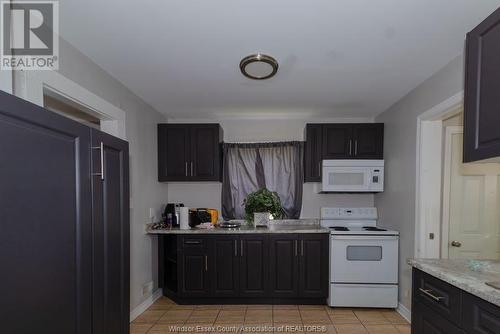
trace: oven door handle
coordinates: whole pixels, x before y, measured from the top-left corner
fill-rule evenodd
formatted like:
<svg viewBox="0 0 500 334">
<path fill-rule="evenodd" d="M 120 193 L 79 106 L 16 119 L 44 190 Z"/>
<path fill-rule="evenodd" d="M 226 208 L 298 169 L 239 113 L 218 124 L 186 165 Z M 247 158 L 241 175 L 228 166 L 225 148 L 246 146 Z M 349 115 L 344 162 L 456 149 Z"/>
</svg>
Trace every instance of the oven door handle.
<svg viewBox="0 0 500 334">
<path fill-rule="evenodd" d="M 394 235 L 373 235 L 367 234 L 365 235 L 331 235 L 331 238 L 335 240 L 367 240 L 367 238 L 370 240 L 398 240 L 400 236 Z"/>
</svg>

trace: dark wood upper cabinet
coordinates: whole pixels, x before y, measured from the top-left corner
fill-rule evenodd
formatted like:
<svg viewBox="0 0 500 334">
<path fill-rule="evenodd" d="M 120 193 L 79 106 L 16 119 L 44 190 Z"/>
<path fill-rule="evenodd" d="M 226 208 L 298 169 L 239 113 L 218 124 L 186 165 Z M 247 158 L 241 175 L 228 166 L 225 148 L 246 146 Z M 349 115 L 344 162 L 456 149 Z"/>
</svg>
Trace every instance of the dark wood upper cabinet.
<svg viewBox="0 0 500 334">
<path fill-rule="evenodd" d="M 321 182 L 321 167 L 323 153 L 322 152 L 322 124 L 306 124 L 305 135 L 306 141 L 305 145 L 304 166 L 304 173 L 306 182 Z"/>
<path fill-rule="evenodd" d="M 372 124 L 359 124 L 353 125 L 353 145 L 352 152 L 354 157 L 358 159 L 383 159 L 383 146 L 384 124 L 380 123 L 374 123 Z"/>
<path fill-rule="evenodd" d="M 304 169 L 305 182 L 321 182 L 321 168 L 322 160 L 327 159 L 383 159 L 383 147 L 384 127 L 384 123 L 337 123 L 335 124 L 307 124 L 305 132 L 306 144 L 305 142 Z"/>
<path fill-rule="evenodd" d="M 173 181 L 221 181 L 221 146 L 223 135 L 223 131 L 219 124 L 158 124 L 158 179 L 160 182 Z"/>
<path fill-rule="evenodd" d="M 471 162 L 500 156 L 500 96 L 498 92 L 500 84 L 500 7 L 475 28 L 467 34 L 466 43 L 465 86 L 464 115 L 464 162 Z"/>
<path fill-rule="evenodd" d="M 344 159 L 352 156 L 353 149 L 352 136 L 352 125 L 348 124 L 324 124 L 322 128 L 323 133 L 322 136 L 323 140 L 322 147 L 323 152 L 322 159 Z"/>
</svg>

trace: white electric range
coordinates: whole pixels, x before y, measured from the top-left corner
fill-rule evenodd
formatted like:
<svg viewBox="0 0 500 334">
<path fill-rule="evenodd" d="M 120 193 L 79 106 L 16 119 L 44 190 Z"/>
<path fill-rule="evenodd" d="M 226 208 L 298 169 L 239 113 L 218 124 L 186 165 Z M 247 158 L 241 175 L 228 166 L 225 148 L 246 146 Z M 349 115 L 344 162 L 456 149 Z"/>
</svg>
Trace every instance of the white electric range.
<svg viewBox="0 0 500 334">
<path fill-rule="evenodd" d="M 393 308 L 398 307 L 398 276 L 399 232 L 377 227 L 378 214 L 376 208 L 321 208 L 321 226 L 331 228 L 330 243 L 330 283 L 328 305 L 338 307 L 370 307 Z"/>
</svg>

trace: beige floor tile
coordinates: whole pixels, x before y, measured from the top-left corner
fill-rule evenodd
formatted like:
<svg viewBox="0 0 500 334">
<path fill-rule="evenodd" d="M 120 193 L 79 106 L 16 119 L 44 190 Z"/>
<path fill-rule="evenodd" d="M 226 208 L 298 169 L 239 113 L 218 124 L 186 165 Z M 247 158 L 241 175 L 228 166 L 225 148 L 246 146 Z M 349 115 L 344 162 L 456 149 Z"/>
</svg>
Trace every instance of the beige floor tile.
<svg viewBox="0 0 500 334">
<path fill-rule="evenodd" d="M 221 314 L 219 314 L 219 315 L 217 318 L 215 323 L 218 324 L 240 324 L 240 325 L 244 323 L 245 317 L 242 313 L 242 315 L 229 315 L 221 316 Z"/>
<path fill-rule="evenodd" d="M 273 305 L 260 305 L 254 304 L 256 305 L 249 305 L 247 306 L 247 310 L 271 310 L 273 309 Z"/>
<path fill-rule="evenodd" d="M 243 331 L 246 333 L 273 333 L 274 329 L 274 327 L 272 323 L 257 323 L 253 324 L 246 324 L 243 326 L 245 330 Z"/>
<path fill-rule="evenodd" d="M 246 311 L 247 307 L 247 305 L 222 305 L 222 309 L 225 310 L 242 310 Z"/>
<path fill-rule="evenodd" d="M 194 305 L 194 308 L 200 310 L 218 310 L 222 309 L 222 305 Z"/>
<path fill-rule="evenodd" d="M 300 316 L 296 317 L 278 316 L 279 317 L 275 316 L 273 318 L 273 323 L 276 325 L 293 325 L 302 324 L 302 318 L 301 320 Z"/>
<path fill-rule="evenodd" d="M 396 328 L 392 325 L 365 325 L 366 328 L 370 334 L 399 334 L 399 333 Z"/>
<path fill-rule="evenodd" d="M 153 326 L 147 334 L 157 334 L 172 333 L 177 332 L 171 327 L 176 326 L 181 326 L 183 325 L 167 324 L 157 324 Z"/>
<path fill-rule="evenodd" d="M 168 310 L 158 321 L 158 323 L 165 324 L 181 324 L 185 322 L 190 316 L 192 312 L 192 310 Z"/>
<path fill-rule="evenodd" d="M 196 305 L 181 305 L 175 304 L 171 306 L 172 311 L 173 310 L 194 310 L 196 307 Z"/>
<path fill-rule="evenodd" d="M 209 325 L 213 325 L 217 318 L 217 316 L 199 317 L 194 317 L 192 316 L 186 320 L 185 324 L 189 325 L 194 324 L 198 324 L 206 326 Z"/>
<path fill-rule="evenodd" d="M 310 334 L 316 333 L 316 334 L 320 333 L 329 334 L 337 334 L 337 332 L 334 326 L 335 325 L 324 325 L 320 332 L 316 330 L 314 331 L 307 331 L 307 333 L 312 333 Z M 324 331 L 323 329 L 324 327 Z"/>
<path fill-rule="evenodd" d="M 147 310 L 137 317 L 133 322 L 136 323 L 153 323 L 157 321 L 167 312 L 163 310 Z"/>
<path fill-rule="evenodd" d="M 288 317 L 299 317 L 300 319 L 300 311 L 299 313 L 298 309 L 291 309 L 287 310 L 277 309 L 278 310 L 273 310 L 273 316 L 276 317 L 276 316 L 281 317 L 283 316 Z"/>
<path fill-rule="evenodd" d="M 364 334 L 368 333 L 363 325 L 359 324 L 338 324 L 340 325 L 335 325 L 335 329 L 336 329 L 338 334 Z"/>
<path fill-rule="evenodd" d="M 169 304 L 153 304 L 146 310 L 161 310 L 166 311 L 172 308 L 173 305 Z"/>
<path fill-rule="evenodd" d="M 395 324 L 408 324 L 408 323 L 400 314 L 395 311 L 384 311 L 386 312 L 382 312 L 382 314 L 390 323 Z"/>
<path fill-rule="evenodd" d="M 305 311 L 301 310 L 300 312 L 303 324 L 331 324 L 331 322 L 330 318 L 325 310 L 313 310 Z"/>
<path fill-rule="evenodd" d="M 298 310 L 298 305 L 273 305 L 273 310 Z"/>
<path fill-rule="evenodd" d="M 325 310 L 325 306 L 323 305 L 298 305 L 299 310 Z"/>
<path fill-rule="evenodd" d="M 398 333 L 403 334 L 411 334 L 411 326 L 409 325 L 394 325 L 395 327 L 398 331 Z"/>
<path fill-rule="evenodd" d="M 130 334 L 145 334 L 153 325 L 153 323 L 132 323 L 130 326 Z"/>
<path fill-rule="evenodd" d="M 219 314 L 219 310 L 216 309 L 212 310 L 195 309 L 191 314 L 191 317 L 215 317 Z"/>
<path fill-rule="evenodd" d="M 366 325 L 369 324 L 373 325 L 380 324 L 390 324 L 389 320 L 383 316 L 382 312 L 374 310 L 361 310 L 357 311 L 354 311 L 354 312 L 356 316 L 362 323 Z"/>
</svg>

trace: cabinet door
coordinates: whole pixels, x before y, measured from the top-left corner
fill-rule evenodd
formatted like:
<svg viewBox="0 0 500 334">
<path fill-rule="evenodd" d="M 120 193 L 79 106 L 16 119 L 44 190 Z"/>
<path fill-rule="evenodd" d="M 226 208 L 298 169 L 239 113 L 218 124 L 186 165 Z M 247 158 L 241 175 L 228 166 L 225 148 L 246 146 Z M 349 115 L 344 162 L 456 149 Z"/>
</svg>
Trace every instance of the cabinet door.
<svg viewBox="0 0 500 334">
<path fill-rule="evenodd" d="M 190 180 L 197 181 L 219 181 L 221 177 L 220 168 L 221 161 L 220 148 L 220 126 L 217 124 L 196 124 L 190 125 L 191 147 L 191 159 L 189 163 L 189 168 Z"/>
<path fill-rule="evenodd" d="M 353 152 L 352 129 L 352 124 L 328 124 L 323 126 L 322 132 L 323 140 L 322 146 L 323 152 L 323 159 L 348 159 L 352 158 Z"/>
<path fill-rule="evenodd" d="M 464 114 L 464 162 L 470 162 L 500 156 L 500 111 L 500 94 L 497 93 L 500 86 L 500 32 L 500 8 L 493 13 L 474 29 L 467 34 L 466 43 L 465 87 Z"/>
<path fill-rule="evenodd" d="M 470 334 L 481 334 L 500 333 L 500 307 L 492 304 L 463 291 L 463 300 L 462 298 L 463 308 L 462 316 L 463 328 Z"/>
<path fill-rule="evenodd" d="M 181 237 L 181 253 L 179 257 L 180 261 L 179 280 L 181 296 L 188 297 L 207 297 L 210 295 L 209 276 L 209 266 L 208 241 L 206 238 L 198 237 Z"/>
<path fill-rule="evenodd" d="M 23 334 L 42 332 L 47 333 L 90 334 L 92 321 L 91 307 L 92 303 L 92 245 L 90 169 L 90 129 L 85 126 L 6 93 L 0 91 L 0 258 L 2 272 L 0 276 L 1 332 Z"/>
<path fill-rule="evenodd" d="M 304 168 L 305 182 L 321 182 L 322 154 L 323 156 L 322 147 L 322 124 L 306 124 L 306 131 L 305 135 L 306 139 L 305 147 L 304 164 Z"/>
<path fill-rule="evenodd" d="M 190 177 L 190 160 L 190 130 L 188 126 L 184 124 L 158 124 L 158 179 L 160 182 L 171 181 L 187 181 Z"/>
<path fill-rule="evenodd" d="M 443 318 L 436 313 L 432 310 L 421 304 L 415 303 L 412 309 L 412 321 L 411 325 L 412 329 L 412 334 L 464 334 L 464 332 L 447 320 Z"/>
<path fill-rule="evenodd" d="M 299 297 L 322 298 L 326 298 L 328 294 L 328 268 L 329 250 L 328 248 L 329 234 L 302 234 L 299 239 L 299 273 L 300 278 L 299 282 Z"/>
<path fill-rule="evenodd" d="M 361 159 L 383 159 L 383 138 L 384 124 L 380 123 L 375 123 L 371 124 L 357 124 L 353 125 L 353 154 L 354 158 Z"/>
<path fill-rule="evenodd" d="M 278 235 L 270 235 L 270 267 L 271 293 L 273 297 L 298 297 L 298 283 L 299 279 L 298 260 L 298 236 L 295 234 L 282 234 Z"/>
<path fill-rule="evenodd" d="M 92 170 L 94 174 L 92 178 L 93 222 L 93 333 L 100 334 L 119 334 L 128 333 L 129 325 L 129 229 L 129 202 L 128 143 L 122 140 L 96 130 L 92 129 Z"/>
<path fill-rule="evenodd" d="M 240 238 L 240 248 L 239 252 L 240 258 L 240 296 L 245 297 L 267 297 L 269 292 L 269 247 L 268 236 L 256 234 L 254 235 L 242 235 Z"/>
<path fill-rule="evenodd" d="M 209 259 L 211 264 L 210 270 L 211 280 L 211 292 L 212 296 L 227 296 L 232 297 L 237 296 L 239 285 L 239 259 L 238 255 L 239 241 L 239 237 L 232 235 L 216 235 L 210 239 L 211 255 Z"/>
</svg>

